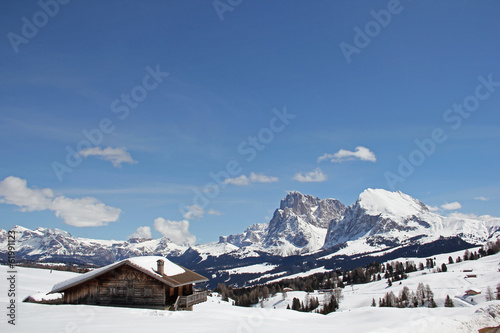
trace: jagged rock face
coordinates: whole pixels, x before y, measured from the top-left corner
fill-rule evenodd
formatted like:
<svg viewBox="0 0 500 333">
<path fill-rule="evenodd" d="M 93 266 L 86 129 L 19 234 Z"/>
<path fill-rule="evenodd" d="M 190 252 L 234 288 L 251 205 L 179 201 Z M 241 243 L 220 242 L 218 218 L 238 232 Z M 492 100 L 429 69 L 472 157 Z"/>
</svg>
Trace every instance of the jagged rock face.
<svg viewBox="0 0 500 333">
<path fill-rule="evenodd" d="M 280 217 L 301 216 L 311 224 L 317 227 L 324 228 L 328 228 L 330 221 L 334 220 L 338 221 L 342 216 L 346 208 L 346 206 L 336 199 L 321 199 L 308 195 L 304 195 L 298 192 L 290 192 L 280 203 L 280 210 L 285 213 L 278 216 L 275 214 L 270 222 L 270 226 L 271 228 L 273 223 L 278 224 L 280 223 Z"/>
<path fill-rule="evenodd" d="M 324 240 L 325 232 L 331 221 L 339 222 L 346 208 L 340 201 L 333 199 L 321 199 L 308 195 L 304 195 L 298 192 L 291 192 L 285 198 L 281 200 L 280 208 L 275 211 L 273 217 L 269 223 L 269 227 L 263 245 L 267 247 L 272 246 L 279 246 L 286 243 L 285 241 L 298 248 L 304 248 L 308 250 L 314 250 L 320 248 Z"/>
<path fill-rule="evenodd" d="M 297 253 L 302 253 L 319 249 L 323 246 L 327 229 L 333 219 L 336 223 L 341 219 L 346 207 L 340 201 L 333 199 L 321 199 L 308 195 L 304 195 L 298 192 L 290 192 L 280 203 L 280 208 L 275 211 L 271 220 L 268 224 L 256 224 L 251 226 L 244 232 L 240 234 L 227 236 L 218 238 L 220 243 L 226 242 L 239 247 L 252 247 L 258 249 L 269 251 L 276 254 L 287 255 Z"/>
<path fill-rule="evenodd" d="M 347 208 L 345 216 L 342 221 L 336 223 L 332 222 L 329 227 L 325 241 L 324 247 L 327 248 L 346 241 L 360 237 L 368 233 L 377 223 L 379 219 L 379 216 L 373 216 L 365 214 L 365 210 L 357 206 Z"/>
</svg>

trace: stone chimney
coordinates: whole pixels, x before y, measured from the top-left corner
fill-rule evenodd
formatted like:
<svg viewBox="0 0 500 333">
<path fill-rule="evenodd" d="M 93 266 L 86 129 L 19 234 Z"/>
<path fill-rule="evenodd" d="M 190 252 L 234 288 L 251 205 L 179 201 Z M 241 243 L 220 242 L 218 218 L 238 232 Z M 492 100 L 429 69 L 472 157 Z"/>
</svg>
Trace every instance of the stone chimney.
<svg viewBox="0 0 500 333">
<path fill-rule="evenodd" d="M 157 261 L 157 272 L 162 275 L 164 275 L 164 261 L 160 259 L 158 260 Z"/>
</svg>

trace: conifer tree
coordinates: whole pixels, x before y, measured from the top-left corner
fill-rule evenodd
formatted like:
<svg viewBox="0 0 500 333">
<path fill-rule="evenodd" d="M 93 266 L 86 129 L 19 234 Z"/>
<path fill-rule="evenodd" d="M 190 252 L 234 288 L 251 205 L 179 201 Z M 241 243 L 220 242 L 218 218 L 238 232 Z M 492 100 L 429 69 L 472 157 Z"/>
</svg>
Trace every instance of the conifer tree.
<svg viewBox="0 0 500 333">
<path fill-rule="evenodd" d="M 450 295 L 447 295 L 445 300 L 444 305 L 446 307 L 454 307 L 454 303 L 453 302 L 449 296 Z"/>
<path fill-rule="evenodd" d="M 297 298 L 293 298 L 292 305 L 292 310 L 300 311 L 301 307 L 301 303 L 299 299 Z"/>
<path fill-rule="evenodd" d="M 432 297 L 429 302 L 429 303 L 428 307 L 431 308 L 436 308 L 437 306 L 437 305 Z"/>
</svg>

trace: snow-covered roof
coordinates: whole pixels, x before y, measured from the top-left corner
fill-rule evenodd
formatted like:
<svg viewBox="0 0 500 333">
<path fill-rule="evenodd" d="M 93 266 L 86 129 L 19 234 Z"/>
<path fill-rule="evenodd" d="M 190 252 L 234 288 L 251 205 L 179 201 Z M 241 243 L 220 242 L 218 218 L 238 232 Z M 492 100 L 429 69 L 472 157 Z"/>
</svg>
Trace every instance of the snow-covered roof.
<svg viewBox="0 0 500 333">
<path fill-rule="evenodd" d="M 479 294 L 480 292 L 481 294 L 481 289 L 475 288 L 469 288 L 471 289 L 467 289 L 466 292 L 467 293 L 470 291 L 472 291 Z"/>
<path fill-rule="evenodd" d="M 161 256 L 146 256 L 142 257 L 134 257 L 125 260 L 148 271 L 155 274 L 161 275 L 156 272 L 157 264 L 157 260 L 163 260 L 164 264 L 164 275 L 168 276 L 172 276 L 184 273 L 186 270 L 182 267 Z"/>
<path fill-rule="evenodd" d="M 122 265 L 128 265 L 160 281 L 173 287 L 188 284 L 208 281 L 208 279 L 194 272 L 180 266 L 161 256 L 145 256 L 141 257 L 136 257 L 125 259 L 120 261 L 91 271 L 61 282 L 54 285 L 50 293 L 60 292 L 108 272 Z M 158 273 L 156 269 L 158 260 L 162 260 L 164 264 L 164 270 L 163 274 Z"/>
<path fill-rule="evenodd" d="M 60 299 L 62 299 L 63 295 L 59 293 L 48 294 L 46 293 L 35 293 L 37 294 L 33 294 L 27 297 L 27 299 L 30 299 L 35 302 L 52 301 Z"/>
</svg>

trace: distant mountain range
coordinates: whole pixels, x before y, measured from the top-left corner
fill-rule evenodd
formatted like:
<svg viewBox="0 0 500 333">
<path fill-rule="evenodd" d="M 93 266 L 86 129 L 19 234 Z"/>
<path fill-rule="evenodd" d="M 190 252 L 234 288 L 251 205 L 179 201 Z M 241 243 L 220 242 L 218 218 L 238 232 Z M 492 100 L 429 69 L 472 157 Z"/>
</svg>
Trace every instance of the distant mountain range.
<svg viewBox="0 0 500 333">
<path fill-rule="evenodd" d="M 150 255 L 162 255 L 212 278 L 213 282 L 222 281 L 244 284 L 251 280 L 260 282 L 287 275 L 320 267 L 324 269 L 345 268 L 353 265 L 407 253 L 428 255 L 466 248 L 500 237 L 500 218 L 488 216 L 474 217 L 458 214 L 443 216 L 430 211 L 425 204 L 401 192 L 392 192 L 380 189 L 366 189 L 352 206 L 347 206 L 335 199 L 322 199 L 292 191 L 281 202 L 269 223 L 251 225 L 241 234 L 220 237 L 218 242 L 188 246 L 176 245 L 166 238 L 154 239 L 130 239 L 126 241 L 99 240 L 74 237 L 63 230 L 42 228 L 31 230 L 18 226 L 14 228 L 17 232 L 17 261 L 55 262 L 104 265 L 133 256 Z M 0 259 L 5 260 L 7 253 L 7 231 L 0 228 Z"/>
</svg>

